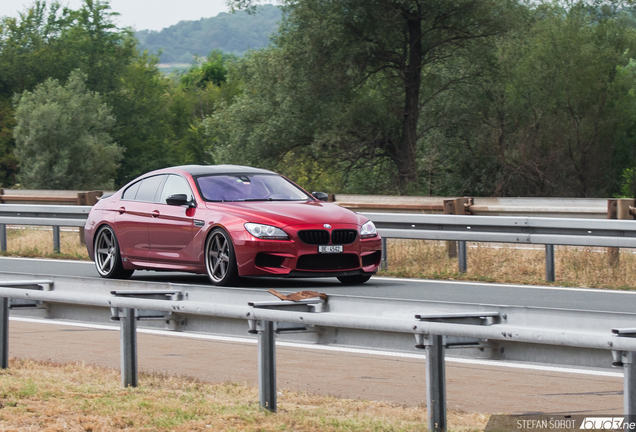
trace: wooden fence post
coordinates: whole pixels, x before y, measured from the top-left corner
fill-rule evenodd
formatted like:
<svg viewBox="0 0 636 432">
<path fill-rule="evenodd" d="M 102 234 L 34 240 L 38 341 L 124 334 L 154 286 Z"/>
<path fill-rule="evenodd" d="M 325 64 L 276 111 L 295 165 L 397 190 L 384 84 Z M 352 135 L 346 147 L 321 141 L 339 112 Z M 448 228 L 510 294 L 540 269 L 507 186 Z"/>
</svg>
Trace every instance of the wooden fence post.
<svg viewBox="0 0 636 432">
<path fill-rule="evenodd" d="M 79 192 L 77 195 L 77 205 L 88 205 L 92 206 L 96 204 L 99 198 L 103 195 L 103 191 L 92 191 L 88 192 Z M 79 231 L 79 236 L 80 244 L 85 245 L 85 237 L 84 228 L 80 226 Z"/>
<path fill-rule="evenodd" d="M 608 202 L 608 219 L 631 220 L 635 218 L 631 210 L 635 205 L 635 199 L 610 199 Z M 615 247 L 607 247 L 608 257 L 608 264 L 612 267 L 618 266 L 620 263 L 620 257 L 619 248 Z"/>
<path fill-rule="evenodd" d="M 466 205 L 468 205 L 472 202 L 470 198 L 459 198 L 453 199 L 443 200 L 444 214 L 457 215 L 464 215 L 469 214 L 466 210 Z M 457 241 L 446 241 L 446 250 L 448 258 L 458 258 L 458 250 Z"/>
</svg>

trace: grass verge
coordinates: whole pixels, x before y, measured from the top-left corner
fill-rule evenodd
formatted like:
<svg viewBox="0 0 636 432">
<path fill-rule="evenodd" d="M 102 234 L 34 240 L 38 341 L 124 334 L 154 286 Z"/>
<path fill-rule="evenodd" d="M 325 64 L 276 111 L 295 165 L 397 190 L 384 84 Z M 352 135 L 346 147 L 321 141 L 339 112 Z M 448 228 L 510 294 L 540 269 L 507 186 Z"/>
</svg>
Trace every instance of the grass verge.
<svg viewBox="0 0 636 432">
<path fill-rule="evenodd" d="M 388 403 L 319 396 L 282 390 L 278 397 L 278 413 L 263 412 L 258 405 L 258 389 L 244 385 L 227 383 L 209 384 L 186 378 L 142 373 L 139 377 L 139 387 L 121 389 L 119 371 L 82 364 L 59 364 L 12 359 L 9 369 L 0 371 L 0 430 L 8 432 L 43 431 L 79 431 L 90 432 L 113 431 L 262 431 L 426 431 L 426 409 L 419 407 L 404 407 Z M 482 431 L 488 420 L 488 415 L 449 412 L 448 422 L 452 431 Z"/>
<path fill-rule="evenodd" d="M 555 246 L 556 282 L 548 283 L 545 279 L 545 249 L 518 249 L 504 245 L 499 247 L 483 243 L 468 243 L 467 254 L 468 270 L 466 274 L 459 274 L 457 259 L 448 258 L 444 242 L 413 240 L 389 239 L 387 243 L 389 269 L 379 273 L 385 276 L 431 279 L 442 279 L 523 284 L 548 284 L 552 285 L 631 290 L 636 286 L 636 256 L 628 249 L 621 250 L 619 265 L 611 266 L 605 249 L 561 246 Z"/>
<path fill-rule="evenodd" d="M 73 229 L 63 228 L 60 233 L 60 253 L 56 253 L 53 248 L 53 230 L 49 227 L 40 227 L 36 228 L 28 227 L 15 227 L 9 226 L 7 229 L 7 252 L 0 252 L 1 256 L 16 256 L 36 258 L 53 258 L 83 260 L 89 259 L 85 244 L 81 244 L 79 234 L 79 229 Z"/>
</svg>

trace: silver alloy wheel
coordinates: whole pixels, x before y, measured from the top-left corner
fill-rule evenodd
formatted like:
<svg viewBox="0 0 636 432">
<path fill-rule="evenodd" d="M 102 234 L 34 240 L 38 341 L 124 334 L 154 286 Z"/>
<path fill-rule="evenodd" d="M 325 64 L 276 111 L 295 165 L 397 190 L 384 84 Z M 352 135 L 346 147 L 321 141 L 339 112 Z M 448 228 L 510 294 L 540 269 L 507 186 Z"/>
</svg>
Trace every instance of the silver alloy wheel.
<svg viewBox="0 0 636 432">
<path fill-rule="evenodd" d="M 230 268 L 230 248 L 229 241 L 222 231 L 215 231 L 208 240 L 207 255 L 206 267 L 210 278 L 216 283 L 222 282 L 226 276 Z"/>
<path fill-rule="evenodd" d="M 95 256 L 96 268 L 101 275 L 108 275 L 112 273 L 118 257 L 117 244 L 114 233 L 109 227 L 104 227 L 98 234 L 95 244 Z"/>
</svg>

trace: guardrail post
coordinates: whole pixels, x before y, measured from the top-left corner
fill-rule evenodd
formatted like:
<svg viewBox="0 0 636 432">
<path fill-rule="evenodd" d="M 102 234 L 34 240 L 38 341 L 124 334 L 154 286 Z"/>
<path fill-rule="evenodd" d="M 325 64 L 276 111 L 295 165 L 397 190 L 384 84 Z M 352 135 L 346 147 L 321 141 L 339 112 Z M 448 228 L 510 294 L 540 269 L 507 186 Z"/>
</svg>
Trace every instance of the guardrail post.
<svg viewBox="0 0 636 432">
<path fill-rule="evenodd" d="M 445 358 L 443 336 L 439 335 L 429 335 L 426 344 L 426 386 L 428 417 L 428 430 L 431 432 L 439 432 L 446 431 L 446 400 L 445 377 Z"/>
<path fill-rule="evenodd" d="M 264 409 L 275 413 L 277 409 L 276 367 L 275 352 L 275 342 L 274 323 L 271 321 L 261 321 L 261 328 L 258 333 L 258 373 L 259 395 L 260 406 Z"/>
<path fill-rule="evenodd" d="M 253 334 L 258 333 L 258 370 L 259 400 L 261 408 L 273 412 L 277 411 L 276 359 L 275 334 L 291 332 L 295 333 L 308 331 L 307 325 L 300 323 L 293 323 L 275 322 L 267 320 L 259 320 L 257 316 L 260 309 L 279 310 L 314 313 L 321 312 L 327 300 L 327 295 L 314 292 L 315 296 L 303 299 L 290 300 L 287 296 L 270 289 L 270 293 L 274 294 L 282 301 L 266 302 L 248 302 L 248 306 L 254 309 L 246 315 L 254 317 L 248 319 L 249 333 Z"/>
<path fill-rule="evenodd" d="M 546 272 L 546 281 L 551 282 L 555 282 L 555 264 L 554 249 L 554 245 L 545 245 L 545 250 Z"/>
<path fill-rule="evenodd" d="M 60 240 L 60 226 L 53 226 L 53 248 L 55 253 L 61 253 Z"/>
<path fill-rule="evenodd" d="M 4 369 L 8 368 L 9 348 L 9 299 L 5 297 L 0 298 L 0 339 L 1 337 L 0 346 L 0 368 Z"/>
<path fill-rule="evenodd" d="M 387 253 L 388 255 L 387 244 L 387 239 L 382 237 L 381 242 L 381 257 L 382 255 L 380 266 L 380 270 L 387 270 L 388 268 L 388 258 Z"/>
<path fill-rule="evenodd" d="M 457 242 L 458 248 L 458 265 L 459 273 L 463 274 L 467 272 L 467 245 L 466 241 L 459 241 Z"/>
<path fill-rule="evenodd" d="M 625 421 L 632 422 L 636 421 L 636 352 L 628 351 L 612 351 L 613 360 L 612 367 L 622 367 L 624 375 L 624 415 L 629 418 Z M 636 338 L 636 328 L 615 328 L 611 330 L 615 336 L 619 337 Z"/>
<path fill-rule="evenodd" d="M 121 367 L 122 387 L 137 387 L 138 383 L 137 356 L 136 320 L 135 313 L 135 309 L 127 308 L 123 308 L 123 314 L 120 318 L 121 331 L 120 335 L 121 357 Z"/>
<path fill-rule="evenodd" d="M 7 250 L 7 235 L 6 224 L 0 224 L 0 250 L 4 252 L 8 251 Z"/>
<path fill-rule="evenodd" d="M 622 355 L 624 378 L 624 415 L 629 417 L 633 420 L 636 415 L 636 352 L 624 352 Z"/>
</svg>

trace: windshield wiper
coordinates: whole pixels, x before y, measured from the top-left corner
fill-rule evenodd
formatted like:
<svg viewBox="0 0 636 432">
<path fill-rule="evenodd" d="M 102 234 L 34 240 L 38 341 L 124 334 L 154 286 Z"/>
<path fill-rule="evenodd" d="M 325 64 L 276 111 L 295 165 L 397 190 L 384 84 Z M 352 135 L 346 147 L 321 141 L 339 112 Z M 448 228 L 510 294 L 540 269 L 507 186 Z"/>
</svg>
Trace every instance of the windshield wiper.
<svg viewBox="0 0 636 432">
<path fill-rule="evenodd" d="M 279 199 L 271 198 L 251 198 L 242 200 L 241 201 L 249 202 L 247 201 L 293 201 L 290 199 L 285 199 L 277 198 Z"/>
</svg>

